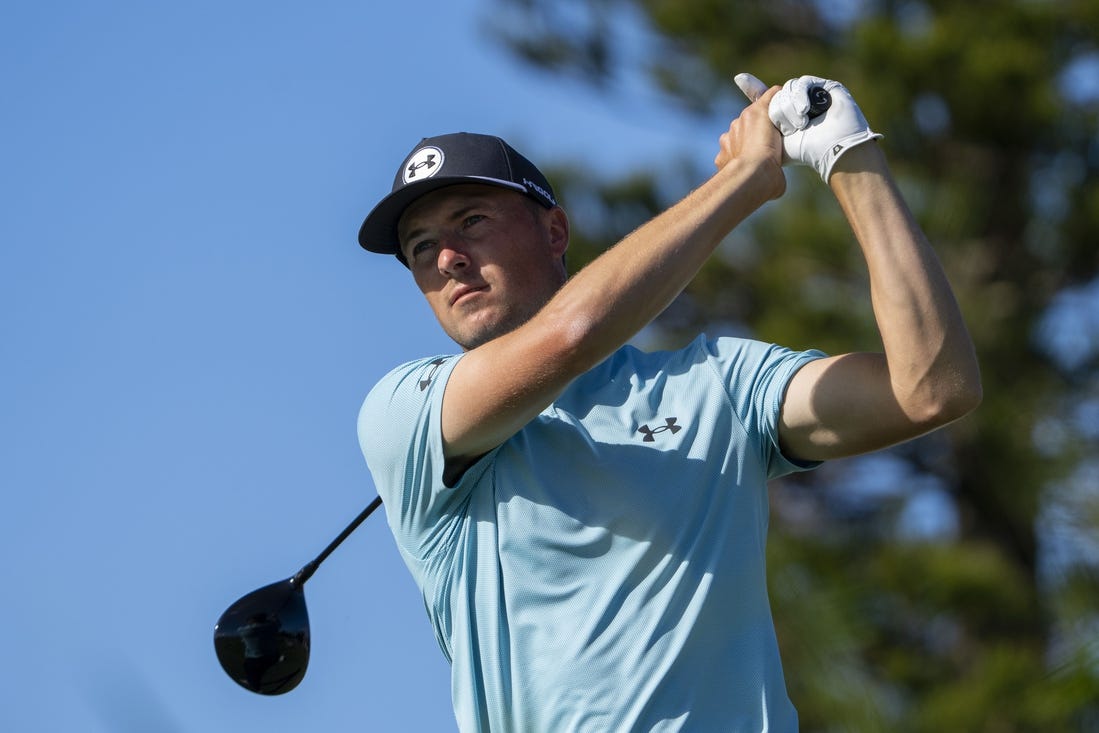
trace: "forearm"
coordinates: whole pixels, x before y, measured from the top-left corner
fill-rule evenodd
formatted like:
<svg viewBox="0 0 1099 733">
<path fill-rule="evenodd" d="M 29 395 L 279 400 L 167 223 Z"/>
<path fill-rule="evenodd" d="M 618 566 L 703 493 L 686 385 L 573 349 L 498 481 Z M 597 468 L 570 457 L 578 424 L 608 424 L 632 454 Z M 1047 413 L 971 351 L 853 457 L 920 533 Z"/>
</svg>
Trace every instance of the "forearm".
<svg viewBox="0 0 1099 733">
<path fill-rule="evenodd" d="M 720 242 L 736 225 L 767 201 L 785 192 L 785 179 L 781 167 L 781 138 L 767 115 L 767 104 L 777 87 L 748 107 L 720 137 L 716 174 L 679 203 L 632 233 L 573 277 L 527 323 L 469 352 L 452 372 L 443 404 L 443 437 L 451 475 L 455 475 L 474 459 L 507 439 L 555 399 L 569 382 L 613 353 L 668 306 L 688 284 Z"/>
<path fill-rule="evenodd" d="M 882 152 L 876 143 L 867 143 L 851 149 L 837 162 L 829 182 L 862 248 L 869 270 L 872 306 L 883 343 L 891 384 L 899 406 L 915 422 L 945 422 L 969 411 L 980 399 L 980 377 L 973 346 L 952 290 L 936 256 L 913 217 L 890 175 Z"/>
<path fill-rule="evenodd" d="M 786 182 L 777 161 L 734 159 L 682 201 L 631 234 L 579 272 L 525 325 L 468 353 L 455 369 L 448 384 L 443 413 L 443 435 L 452 477 L 473 460 L 508 438 L 554 400 L 570 381 L 607 357 L 659 314 L 685 287 L 725 235 L 764 202 L 782 193 Z"/>
<path fill-rule="evenodd" d="M 735 159 L 683 200 L 626 237 L 576 275 L 562 289 L 539 315 L 547 328 L 558 328 L 565 323 L 572 331 L 568 338 L 576 362 L 570 370 L 581 373 L 610 354 L 661 313 L 690 282 L 722 239 L 744 219 L 784 187 L 778 167 Z"/>
</svg>

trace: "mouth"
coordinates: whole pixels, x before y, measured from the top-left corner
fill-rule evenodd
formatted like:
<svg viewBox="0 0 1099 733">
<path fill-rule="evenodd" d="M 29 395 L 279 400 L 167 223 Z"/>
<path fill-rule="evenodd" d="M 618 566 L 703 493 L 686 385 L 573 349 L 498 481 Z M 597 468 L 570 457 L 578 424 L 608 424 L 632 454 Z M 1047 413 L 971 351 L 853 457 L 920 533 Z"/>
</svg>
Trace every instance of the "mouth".
<svg viewBox="0 0 1099 733">
<path fill-rule="evenodd" d="M 450 299 L 450 306 L 454 306 L 460 302 L 470 297 L 487 289 L 487 286 L 482 286 L 476 287 L 465 285 L 457 287 L 452 293 Z"/>
</svg>

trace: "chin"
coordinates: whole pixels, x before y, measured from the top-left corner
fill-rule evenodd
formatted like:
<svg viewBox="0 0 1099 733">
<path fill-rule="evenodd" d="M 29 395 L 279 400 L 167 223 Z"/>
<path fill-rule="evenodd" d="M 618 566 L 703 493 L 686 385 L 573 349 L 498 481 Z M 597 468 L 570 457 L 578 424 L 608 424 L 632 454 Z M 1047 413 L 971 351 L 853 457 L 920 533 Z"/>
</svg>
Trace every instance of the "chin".
<svg viewBox="0 0 1099 733">
<path fill-rule="evenodd" d="M 459 328 L 448 330 L 448 335 L 465 351 L 472 350 L 509 332 L 520 326 L 525 319 L 513 323 L 507 317 L 489 322 L 483 322 L 472 324 L 467 324 L 467 328 Z"/>
<path fill-rule="evenodd" d="M 490 341 L 507 332 L 507 330 L 485 329 L 472 332 L 456 334 L 450 334 L 451 338 L 465 351 L 468 351 L 478 347 Z"/>
</svg>

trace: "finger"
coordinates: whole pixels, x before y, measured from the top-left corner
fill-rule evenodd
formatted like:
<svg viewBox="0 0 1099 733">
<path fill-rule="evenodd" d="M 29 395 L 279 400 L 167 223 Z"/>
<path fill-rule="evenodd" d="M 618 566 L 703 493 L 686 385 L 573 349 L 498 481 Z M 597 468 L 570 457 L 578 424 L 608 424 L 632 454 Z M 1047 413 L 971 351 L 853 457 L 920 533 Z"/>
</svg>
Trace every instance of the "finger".
<svg viewBox="0 0 1099 733">
<path fill-rule="evenodd" d="M 809 121 L 807 114 L 809 108 L 807 91 L 801 88 L 799 80 L 791 79 L 786 82 L 781 89 L 770 101 L 768 107 L 770 119 L 785 137 L 805 128 Z"/>
<path fill-rule="evenodd" d="M 768 88 L 766 84 L 756 77 L 748 73 L 739 73 L 734 77 L 734 81 L 743 93 L 753 102 L 766 92 Z"/>
<path fill-rule="evenodd" d="M 766 105 L 769 105 L 771 99 L 772 99 L 781 91 L 781 87 L 773 86 L 764 91 L 764 93 L 755 101 L 762 102 Z"/>
<path fill-rule="evenodd" d="M 718 152 L 715 156 L 714 163 L 715 167 L 719 169 L 723 167 L 731 158 L 729 151 L 730 147 L 729 133 L 725 132 L 719 138 Z"/>
</svg>

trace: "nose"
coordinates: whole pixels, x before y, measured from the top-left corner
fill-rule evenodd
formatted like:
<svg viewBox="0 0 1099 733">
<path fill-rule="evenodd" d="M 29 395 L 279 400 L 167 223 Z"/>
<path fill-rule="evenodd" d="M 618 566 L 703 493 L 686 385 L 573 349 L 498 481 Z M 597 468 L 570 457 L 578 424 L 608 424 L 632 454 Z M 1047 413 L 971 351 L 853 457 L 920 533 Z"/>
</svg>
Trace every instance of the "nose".
<svg viewBox="0 0 1099 733">
<path fill-rule="evenodd" d="M 437 263 L 439 271 L 445 275 L 452 275 L 468 266 L 470 262 L 469 256 L 465 249 L 455 237 L 449 237 L 445 240 L 440 242 Z"/>
</svg>

